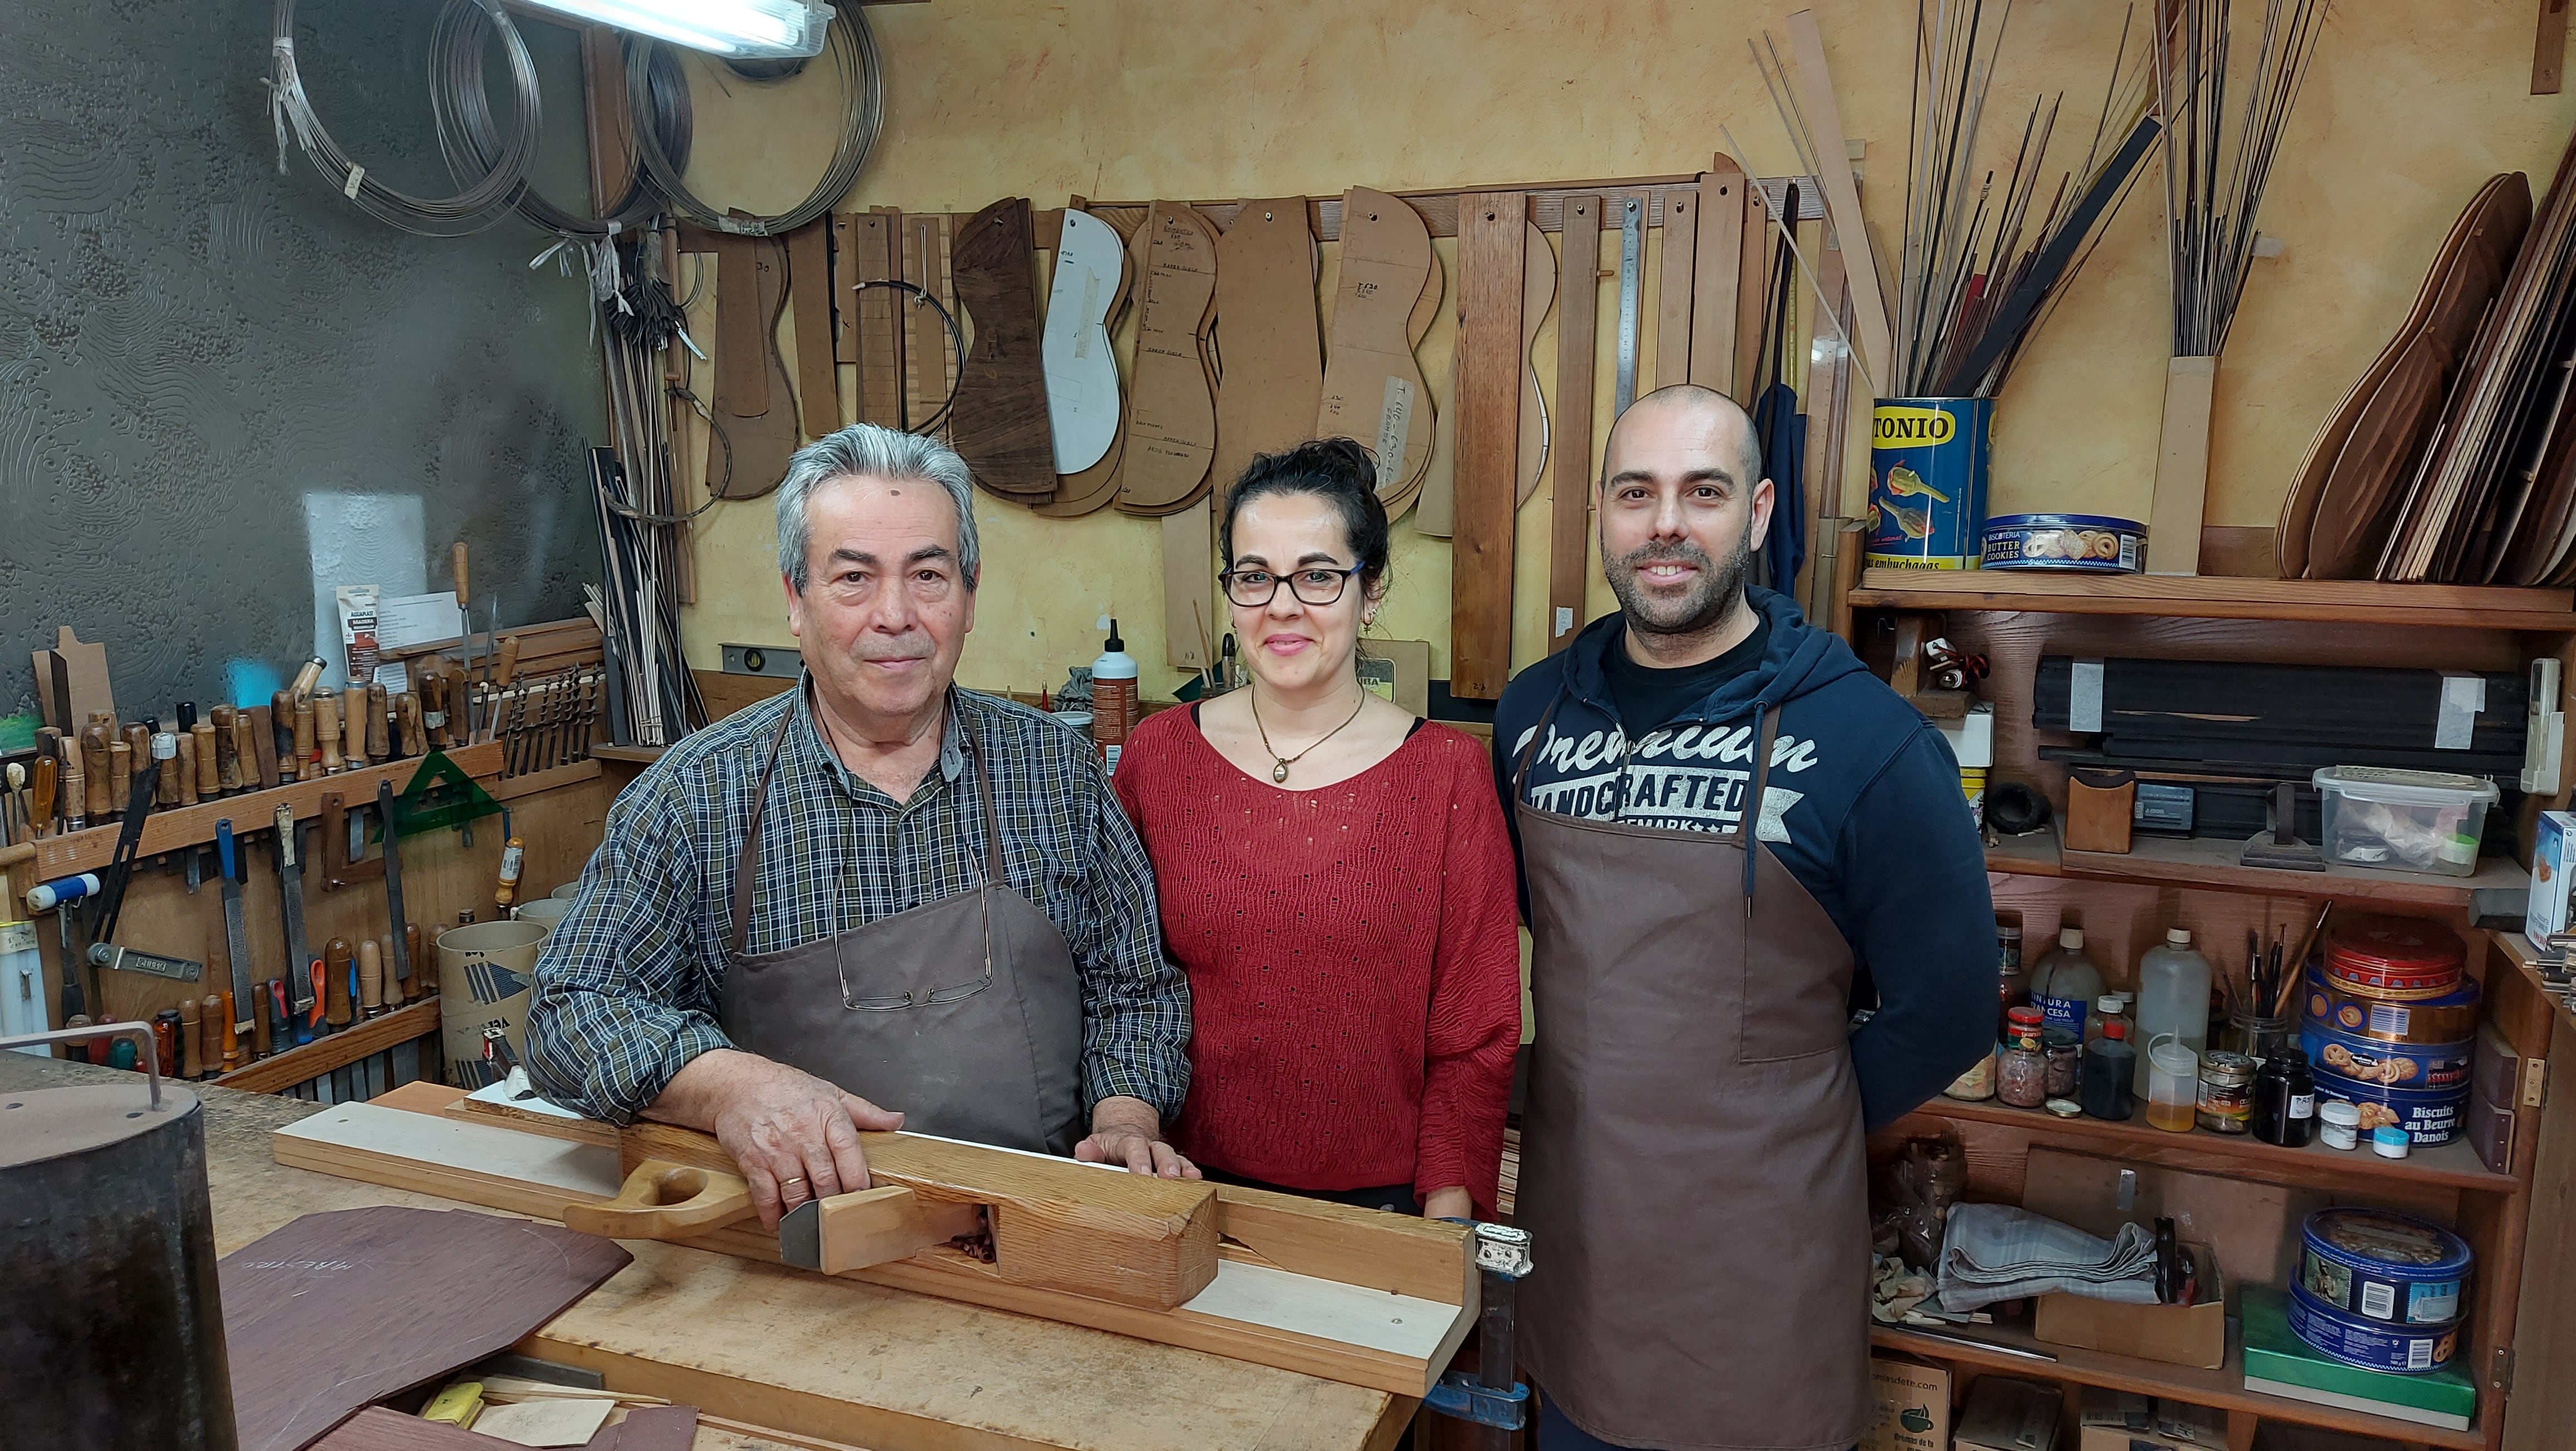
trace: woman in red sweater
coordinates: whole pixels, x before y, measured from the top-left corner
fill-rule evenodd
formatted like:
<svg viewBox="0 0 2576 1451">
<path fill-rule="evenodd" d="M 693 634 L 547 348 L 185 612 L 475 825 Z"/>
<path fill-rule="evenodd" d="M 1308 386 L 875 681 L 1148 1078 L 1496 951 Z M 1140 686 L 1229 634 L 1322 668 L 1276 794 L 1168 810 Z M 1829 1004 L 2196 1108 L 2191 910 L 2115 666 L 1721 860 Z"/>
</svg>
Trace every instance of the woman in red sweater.
<svg viewBox="0 0 2576 1451">
<path fill-rule="evenodd" d="M 1222 539 L 1232 626 L 1249 662 L 1249 686 L 1141 724 L 1122 753 L 1113 784 L 1153 860 L 1167 952 L 1188 974 L 1193 999 L 1192 1084 L 1174 1142 L 1208 1176 L 1377 1208 L 1444 1216 L 1492 1215 L 1521 1008 L 1514 863 L 1484 746 L 1460 732 L 1421 720 L 1363 688 L 1354 669 L 1359 636 L 1383 599 L 1389 531 L 1369 454 L 1338 438 L 1258 458 L 1230 493 Z"/>
</svg>

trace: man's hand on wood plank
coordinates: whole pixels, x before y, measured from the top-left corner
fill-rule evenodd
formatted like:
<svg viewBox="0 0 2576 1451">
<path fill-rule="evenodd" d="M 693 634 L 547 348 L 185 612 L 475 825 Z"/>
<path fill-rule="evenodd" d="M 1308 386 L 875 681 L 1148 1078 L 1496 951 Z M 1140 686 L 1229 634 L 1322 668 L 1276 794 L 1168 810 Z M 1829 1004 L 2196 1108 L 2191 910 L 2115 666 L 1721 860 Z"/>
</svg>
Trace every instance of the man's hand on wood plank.
<svg viewBox="0 0 2576 1451">
<path fill-rule="evenodd" d="M 774 1232 L 785 1212 L 804 1202 L 871 1187 L 858 1132 L 899 1130 L 904 1118 L 793 1067 L 738 1050 L 714 1050 L 692 1060 L 675 1076 L 648 1112 L 650 1117 L 713 1133 L 742 1172 L 765 1228 Z"/>
<path fill-rule="evenodd" d="M 1123 1166 L 1135 1173 L 1178 1179 L 1201 1179 L 1201 1171 L 1162 1138 L 1158 1111 L 1138 1098 L 1112 1095 L 1095 1105 L 1092 1135 L 1075 1145 L 1074 1156 L 1081 1161 Z"/>
</svg>

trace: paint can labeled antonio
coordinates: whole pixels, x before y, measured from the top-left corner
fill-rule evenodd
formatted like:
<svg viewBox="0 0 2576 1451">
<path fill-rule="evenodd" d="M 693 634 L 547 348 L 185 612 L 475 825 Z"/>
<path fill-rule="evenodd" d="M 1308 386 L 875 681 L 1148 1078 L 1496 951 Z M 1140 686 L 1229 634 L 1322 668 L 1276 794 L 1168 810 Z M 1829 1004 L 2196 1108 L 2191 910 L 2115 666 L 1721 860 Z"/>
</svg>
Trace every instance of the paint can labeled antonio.
<svg viewBox="0 0 2576 1451">
<path fill-rule="evenodd" d="M 2450 1231 L 2420 1219 L 2375 1209 L 2333 1208 L 2312 1212 L 2303 1223 L 2300 1286 L 2327 1307 L 2376 1322 L 2424 1328 L 2446 1327 L 2459 1322 L 2473 1254 L 2465 1241 Z"/>
<path fill-rule="evenodd" d="M 1976 568 L 1981 553 L 1988 481 L 1992 399 L 1879 399 L 1873 413 L 1872 487 L 1866 516 L 1868 565 L 1957 570 Z"/>
</svg>

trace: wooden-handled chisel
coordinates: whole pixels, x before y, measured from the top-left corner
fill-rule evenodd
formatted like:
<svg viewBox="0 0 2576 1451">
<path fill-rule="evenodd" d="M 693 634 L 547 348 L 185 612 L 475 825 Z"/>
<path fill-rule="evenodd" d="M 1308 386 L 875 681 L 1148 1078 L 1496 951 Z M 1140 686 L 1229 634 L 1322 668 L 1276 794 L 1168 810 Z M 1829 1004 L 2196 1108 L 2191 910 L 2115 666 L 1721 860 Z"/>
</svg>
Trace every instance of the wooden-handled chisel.
<svg viewBox="0 0 2576 1451">
<path fill-rule="evenodd" d="M 253 1019 L 258 1003 L 253 991 L 249 950 L 242 906 L 242 861 L 230 818 L 220 818 L 216 826 L 216 842 L 222 878 L 221 895 L 225 922 L 227 947 L 233 991 L 231 995 L 231 1024 L 241 1051 L 247 1052 L 253 1040 Z"/>
<path fill-rule="evenodd" d="M 377 805 L 382 837 L 382 857 L 393 956 L 391 982 L 399 984 L 392 994 L 398 998 L 409 994 L 414 966 L 408 949 L 407 923 L 395 811 L 395 790 L 390 780 L 379 780 L 377 794 Z"/>
<path fill-rule="evenodd" d="M 244 784 L 235 727 L 237 716 L 235 708 L 227 704 L 219 704 L 209 709 L 206 727 L 208 734 L 201 742 L 201 759 L 207 743 L 211 743 L 216 763 L 215 771 L 217 789 L 227 793 L 241 790 Z M 201 779 L 200 790 L 204 795 L 204 784 Z"/>
<path fill-rule="evenodd" d="M 55 757 L 47 756 L 35 762 L 28 798 L 29 819 L 35 834 L 40 837 L 50 836 L 54 828 L 59 765 Z"/>
<path fill-rule="evenodd" d="M 296 736 L 294 724 L 297 706 L 293 694 L 285 689 L 273 693 L 270 708 L 270 720 L 281 783 L 298 779 L 301 761 L 296 752 Z"/>
</svg>

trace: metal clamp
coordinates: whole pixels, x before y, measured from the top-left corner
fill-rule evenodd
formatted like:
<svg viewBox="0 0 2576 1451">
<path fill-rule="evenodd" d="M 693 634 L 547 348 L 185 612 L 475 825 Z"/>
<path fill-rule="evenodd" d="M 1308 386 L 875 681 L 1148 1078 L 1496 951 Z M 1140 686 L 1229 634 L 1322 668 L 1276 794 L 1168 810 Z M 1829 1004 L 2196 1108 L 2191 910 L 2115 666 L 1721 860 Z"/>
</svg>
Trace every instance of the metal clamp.
<svg viewBox="0 0 2576 1451">
<path fill-rule="evenodd" d="M 157 1111 L 164 1109 L 157 1063 L 158 1045 L 152 1025 L 139 1020 L 91 1025 L 10 1037 L 0 1037 L 0 1052 L 19 1047 L 83 1041 L 104 1036 L 134 1037 L 138 1046 L 138 1061 L 147 1078 L 150 1109 Z"/>
<path fill-rule="evenodd" d="M 1423 1399 L 1426 1408 L 1453 1418 L 1505 1430 L 1521 1430 L 1528 1422 L 1529 1388 L 1515 1378 L 1515 1283 L 1533 1269 L 1529 1232 L 1510 1226 L 1478 1222 L 1473 1223 L 1475 1263 L 1480 1272 L 1479 1370 L 1474 1373 L 1448 1371 Z"/>
</svg>

